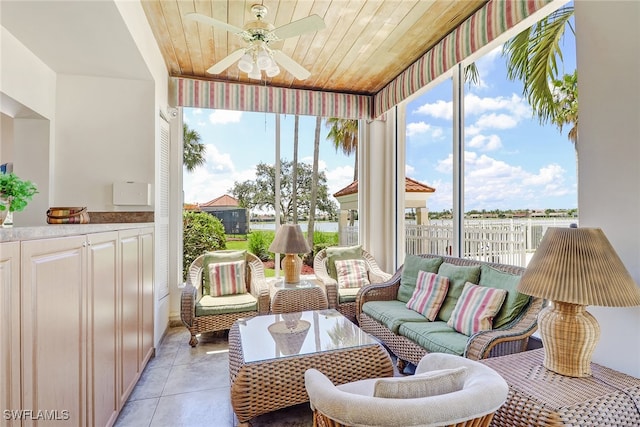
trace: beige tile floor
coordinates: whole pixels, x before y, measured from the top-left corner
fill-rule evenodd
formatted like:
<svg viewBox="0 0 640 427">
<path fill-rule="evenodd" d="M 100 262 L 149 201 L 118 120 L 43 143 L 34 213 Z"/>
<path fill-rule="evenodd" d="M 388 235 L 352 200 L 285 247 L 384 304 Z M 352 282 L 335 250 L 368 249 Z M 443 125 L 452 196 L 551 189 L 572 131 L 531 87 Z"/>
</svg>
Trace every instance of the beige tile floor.
<svg viewBox="0 0 640 427">
<path fill-rule="evenodd" d="M 115 427 L 216 427 L 237 426 L 239 423 L 233 412 L 230 401 L 230 387 L 228 365 L 228 343 L 225 334 L 201 334 L 199 345 L 193 348 L 188 345 L 189 334 L 185 327 L 171 328 L 156 351 L 156 356 L 150 360 L 141 377 L 115 423 Z M 310 405 L 306 403 L 257 417 L 250 421 L 253 427 L 271 426 L 298 427 L 313 426 Z"/>
</svg>

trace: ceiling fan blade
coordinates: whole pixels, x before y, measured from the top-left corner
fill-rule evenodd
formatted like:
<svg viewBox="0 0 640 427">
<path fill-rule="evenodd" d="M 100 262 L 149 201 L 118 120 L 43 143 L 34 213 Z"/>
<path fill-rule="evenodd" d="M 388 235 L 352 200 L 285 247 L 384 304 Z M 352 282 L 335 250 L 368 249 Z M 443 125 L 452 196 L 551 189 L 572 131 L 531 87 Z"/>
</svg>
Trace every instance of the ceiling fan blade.
<svg viewBox="0 0 640 427">
<path fill-rule="evenodd" d="M 319 16 L 314 14 L 296 21 L 286 24 L 275 29 L 270 33 L 280 39 L 284 39 L 302 34 L 308 32 L 317 31 L 325 28 L 325 21 Z"/>
<path fill-rule="evenodd" d="M 229 32 L 236 34 L 241 34 L 244 30 L 238 27 L 229 24 L 199 13 L 187 13 L 184 18 L 195 21 L 218 28 L 223 29 Z"/>
<path fill-rule="evenodd" d="M 207 73 L 214 74 L 219 74 L 241 58 L 245 54 L 245 50 L 246 49 L 242 48 L 235 51 L 215 64 L 207 70 Z"/>
<path fill-rule="evenodd" d="M 295 77 L 300 80 L 304 80 L 309 77 L 311 73 L 291 58 L 279 50 L 273 50 L 273 59 Z"/>
</svg>

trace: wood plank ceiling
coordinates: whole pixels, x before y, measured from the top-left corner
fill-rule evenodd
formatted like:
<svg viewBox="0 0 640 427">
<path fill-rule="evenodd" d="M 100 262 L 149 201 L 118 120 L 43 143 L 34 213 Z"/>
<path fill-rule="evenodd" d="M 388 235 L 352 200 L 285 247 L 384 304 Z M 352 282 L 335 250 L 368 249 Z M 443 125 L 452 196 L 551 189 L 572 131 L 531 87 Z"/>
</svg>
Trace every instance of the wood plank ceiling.
<svg viewBox="0 0 640 427">
<path fill-rule="evenodd" d="M 421 0 L 291 0 L 285 1 L 263 0 L 142 0 L 142 6 L 165 60 L 170 76 L 210 80 L 216 80 L 314 90 L 371 95 L 377 92 L 488 1 L 486 0 Z M 277 42 L 271 46 L 281 50 L 309 71 L 311 77 L 300 81 L 284 70 L 274 78 L 263 77 L 262 81 L 252 80 L 234 64 L 218 75 L 207 74 L 206 70 L 232 52 L 247 45 L 240 36 L 185 18 L 186 13 L 196 12 L 241 28 L 248 22 L 255 19 L 250 7 L 255 3 L 262 4 L 269 9 L 265 20 L 278 27 L 316 13 L 325 20 L 326 28 L 317 32 L 306 33 Z"/>
</svg>

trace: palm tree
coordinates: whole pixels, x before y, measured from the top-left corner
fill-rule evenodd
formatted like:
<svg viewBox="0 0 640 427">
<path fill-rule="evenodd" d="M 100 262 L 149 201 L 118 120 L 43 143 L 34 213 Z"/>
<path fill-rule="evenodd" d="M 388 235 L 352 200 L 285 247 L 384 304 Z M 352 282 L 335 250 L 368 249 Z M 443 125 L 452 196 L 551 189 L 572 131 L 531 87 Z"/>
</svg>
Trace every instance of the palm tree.
<svg viewBox="0 0 640 427">
<path fill-rule="evenodd" d="M 204 155 L 206 151 L 206 146 L 200 142 L 201 138 L 197 131 L 188 128 L 187 124 L 183 124 L 183 163 L 188 172 L 193 172 L 197 167 L 205 164 L 206 162 Z"/>
<path fill-rule="evenodd" d="M 329 128 L 329 132 L 327 135 L 327 139 L 332 142 L 336 151 L 341 150 L 345 155 L 349 156 L 355 153 L 356 157 L 353 167 L 353 180 L 358 179 L 358 121 L 353 119 L 339 119 L 334 117 L 326 120 L 325 126 Z"/>
<path fill-rule="evenodd" d="M 512 80 L 521 80 L 523 84 L 523 94 L 527 99 L 539 121 L 543 125 L 547 123 L 553 123 L 562 131 L 563 125 L 570 125 L 569 138 L 577 149 L 577 125 L 578 121 L 577 106 L 577 71 L 572 75 L 558 76 L 558 61 L 563 59 L 560 43 L 567 28 L 575 34 L 570 19 L 574 13 L 573 6 L 568 6 L 559 9 L 508 41 L 503 48 L 503 53 L 507 58 L 507 75 Z"/>
<path fill-rule="evenodd" d="M 358 179 L 358 120 L 352 119 L 328 118 L 324 125 L 330 129 L 327 137 L 333 144 L 336 152 L 340 150 L 348 156 L 355 152 L 354 171 L 354 181 Z M 355 219 L 355 210 L 349 210 L 349 225 L 353 227 Z"/>
<path fill-rule="evenodd" d="M 299 133 L 299 116 L 295 114 L 294 123 L 294 151 L 293 155 L 292 178 L 292 201 L 293 221 L 294 225 L 298 223 L 297 193 L 297 179 L 298 157 Z"/>
<path fill-rule="evenodd" d="M 314 148 L 312 173 L 313 173 L 311 188 L 309 216 L 307 231 L 307 239 L 309 246 L 312 250 L 312 256 L 314 255 L 313 250 L 315 219 L 316 203 L 318 188 L 318 172 L 320 136 L 320 131 L 322 119 L 319 115 L 316 119 L 316 122 L 314 140 Z M 311 264 L 313 261 L 311 258 Z"/>
</svg>

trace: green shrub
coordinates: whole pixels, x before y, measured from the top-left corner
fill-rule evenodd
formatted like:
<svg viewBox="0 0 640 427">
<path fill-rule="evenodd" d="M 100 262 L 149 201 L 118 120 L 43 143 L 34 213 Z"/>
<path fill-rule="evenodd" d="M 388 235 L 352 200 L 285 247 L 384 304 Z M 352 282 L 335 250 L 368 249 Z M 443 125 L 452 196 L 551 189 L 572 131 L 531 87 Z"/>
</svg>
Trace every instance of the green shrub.
<svg viewBox="0 0 640 427">
<path fill-rule="evenodd" d="M 220 250 L 226 248 L 226 237 L 222 223 L 219 219 L 205 212 L 183 211 L 183 280 L 186 280 L 188 270 L 194 259 L 208 251 Z"/>
<path fill-rule="evenodd" d="M 262 261 L 266 261 L 273 258 L 271 254 L 268 249 L 273 240 L 275 236 L 275 233 L 271 231 L 254 231 L 250 233 L 248 240 L 248 251 L 252 253 L 256 256 Z"/>
<path fill-rule="evenodd" d="M 313 266 L 313 262 L 315 255 L 320 251 L 330 246 L 337 246 L 339 241 L 339 237 L 337 232 L 330 232 L 314 231 L 314 243 L 312 252 L 303 258 L 304 263 L 310 266 Z"/>
</svg>

